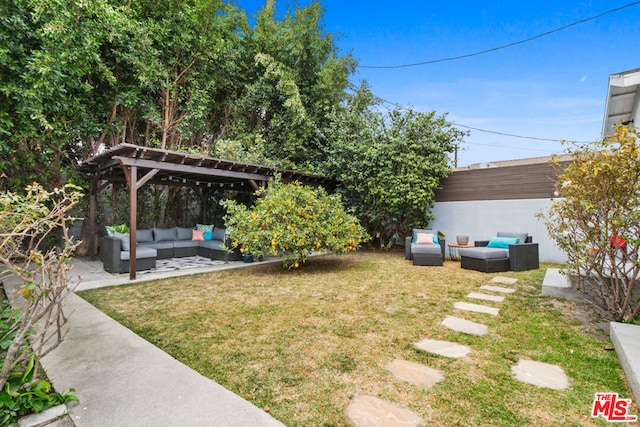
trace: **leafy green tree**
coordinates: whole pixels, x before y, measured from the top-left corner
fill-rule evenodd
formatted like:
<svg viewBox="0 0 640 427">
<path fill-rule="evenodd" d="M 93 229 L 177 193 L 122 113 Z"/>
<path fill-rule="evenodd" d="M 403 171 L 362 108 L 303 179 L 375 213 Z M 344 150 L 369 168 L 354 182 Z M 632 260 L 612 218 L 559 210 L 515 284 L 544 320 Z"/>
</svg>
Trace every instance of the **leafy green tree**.
<svg viewBox="0 0 640 427">
<path fill-rule="evenodd" d="M 434 202 L 434 194 L 441 180 L 451 173 L 449 155 L 465 134 L 446 121 L 446 116 L 436 116 L 435 112 L 421 113 L 411 110 L 403 111 L 396 109 L 385 114 L 374 110 L 370 105 L 375 101 L 365 84 L 350 102 L 345 112 L 336 113 L 332 131 L 333 143 L 327 152 L 326 173 L 337 178 L 339 191 L 347 206 L 353 207 L 369 233 L 380 239 L 381 245 L 391 245 L 415 226 L 427 226 L 432 218 L 430 210 Z"/>
<path fill-rule="evenodd" d="M 322 25 L 323 10 L 319 1 L 313 1 L 306 7 L 295 6 L 293 11 L 287 11 L 279 20 L 276 1 L 269 0 L 257 16 L 256 23 L 247 36 L 244 46 L 253 64 L 246 72 L 244 91 L 235 104 L 236 127 L 227 138 L 252 139 L 259 133 L 265 141 L 265 157 L 279 161 L 282 166 L 315 171 L 324 153 L 323 149 L 328 143 L 326 131 L 331 123 L 331 110 L 347 98 L 345 91 L 349 84 L 348 80 L 355 68 L 355 62 L 351 55 L 339 55 L 333 36 L 325 31 Z"/>
<path fill-rule="evenodd" d="M 630 321 L 637 318 L 640 313 L 640 302 L 634 292 L 640 272 L 640 262 L 638 258 L 640 243 L 640 146 L 637 132 L 622 125 L 611 138 L 596 143 L 592 146 L 584 145 L 575 145 L 567 149 L 567 153 L 573 155 L 572 163 L 558 176 L 557 191 L 558 197 L 547 214 L 543 215 L 550 235 L 567 255 L 566 269 L 569 274 L 580 279 L 581 289 L 585 291 L 585 295 L 603 315 L 617 321 Z"/>
<path fill-rule="evenodd" d="M 286 184 L 277 179 L 271 182 L 268 189 L 259 190 L 256 195 L 260 197 L 254 206 L 250 208 L 233 200 L 222 201 L 227 210 L 225 222 L 235 247 L 240 246 L 243 253 L 248 253 L 255 257 L 270 255 L 286 257 L 285 265 L 291 268 L 298 268 L 315 251 L 334 251 L 338 253 L 353 251 L 368 237 L 356 218 L 346 212 L 338 195 L 329 195 L 322 187 L 316 188 L 295 183 Z"/>
</svg>

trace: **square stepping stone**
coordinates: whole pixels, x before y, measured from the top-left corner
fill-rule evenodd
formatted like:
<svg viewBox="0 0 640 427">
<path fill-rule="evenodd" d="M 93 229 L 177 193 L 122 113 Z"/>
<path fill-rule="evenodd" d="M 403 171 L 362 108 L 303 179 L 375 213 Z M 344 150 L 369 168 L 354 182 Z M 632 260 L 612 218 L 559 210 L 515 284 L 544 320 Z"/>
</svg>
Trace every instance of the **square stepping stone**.
<svg viewBox="0 0 640 427">
<path fill-rule="evenodd" d="M 494 292 L 505 293 L 513 293 L 517 290 L 511 288 L 507 288 L 498 286 L 486 285 L 484 285 L 480 287 L 480 289 Z"/>
<path fill-rule="evenodd" d="M 545 388 L 549 388 L 557 390 L 563 390 L 569 387 L 569 379 L 560 366 L 546 363 L 520 359 L 517 365 L 511 366 L 511 371 L 519 381 Z"/>
<path fill-rule="evenodd" d="M 518 279 L 501 276 L 495 276 L 491 281 L 491 283 L 497 283 L 501 284 L 512 285 L 516 283 Z"/>
<path fill-rule="evenodd" d="M 499 309 L 492 307 L 477 304 L 462 302 L 454 302 L 454 308 L 462 310 L 488 314 L 492 315 L 497 316 L 499 312 Z"/>
<path fill-rule="evenodd" d="M 474 335 L 480 336 L 484 335 L 488 333 L 488 327 L 485 325 L 477 323 L 456 317 L 452 316 L 448 316 L 441 324 L 451 329 L 460 332 L 469 334 Z"/>
<path fill-rule="evenodd" d="M 385 367 L 395 377 L 401 380 L 426 388 L 432 388 L 435 384 L 444 380 L 444 374 L 440 371 L 418 363 L 397 359 L 389 362 Z"/>
<path fill-rule="evenodd" d="M 355 427 L 380 427 L 384 426 L 393 427 L 412 427 L 420 425 L 422 421 L 421 417 L 415 412 L 409 409 L 391 402 L 386 401 L 375 396 L 361 395 L 354 398 L 346 409 L 346 413 L 347 417 Z"/>
<path fill-rule="evenodd" d="M 469 294 L 468 293 L 467 298 L 477 299 L 495 302 L 501 302 L 503 301 L 505 297 L 503 296 L 499 296 L 480 293 L 473 293 L 473 292 Z"/>
<path fill-rule="evenodd" d="M 472 350 L 467 346 L 447 341 L 428 339 L 424 339 L 414 344 L 415 347 L 421 350 L 447 357 L 454 358 L 461 358 L 466 356 Z"/>
</svg>

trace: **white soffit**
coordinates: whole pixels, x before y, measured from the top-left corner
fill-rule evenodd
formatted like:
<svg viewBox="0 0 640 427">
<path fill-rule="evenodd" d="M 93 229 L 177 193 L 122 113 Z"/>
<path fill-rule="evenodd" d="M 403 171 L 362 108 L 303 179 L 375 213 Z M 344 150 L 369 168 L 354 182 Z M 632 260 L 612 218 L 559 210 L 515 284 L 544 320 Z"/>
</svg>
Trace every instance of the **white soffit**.
<svg viewBox="0 0 640 427">
<path fill-rule="evenodd" d="M 610 75 L 609 80 L 608 91 L 605 109 L 605 115 L 603 124 L 602 135 L 604 137 L 613 133 L 613 126 L 621 122 L 627 121 L 632 119 L 635 113 L 634 108 L 637 102 L 638 92 L 640 85 L 640 69 L 638 69 Z"/>
</svg>

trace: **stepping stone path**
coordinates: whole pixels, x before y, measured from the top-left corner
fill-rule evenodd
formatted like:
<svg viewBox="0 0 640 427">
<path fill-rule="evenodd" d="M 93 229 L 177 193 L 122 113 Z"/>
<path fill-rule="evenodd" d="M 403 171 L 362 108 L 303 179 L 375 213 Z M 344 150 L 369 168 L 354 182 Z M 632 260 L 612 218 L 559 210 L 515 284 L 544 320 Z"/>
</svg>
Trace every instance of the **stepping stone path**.
<svg viewBox="0 0 640 427">
<path fill-rule="evenodd" d="M 466 356 L 472 350 L 467 346 L 447 341 L 428 339 L 424 339 L 414 344 L 416 348 L 432 353 L 451 358 L 461 358 Z"/>
<path fill-rule="evenodd" d="M 450 329 L 460 332 L 469 334 L 474 335 L 482 336 L 488 333 L 488 327 L 484 325 L 456 317 L 452 316 L 448 316 L 442 323 L 442 324 Z"/>
<path fill-rule="evenodd" d="M 412 427 L 420 425 L 422 421 L 421 417 L 415 412 L 401 406 L 378 398 L 374 396 L 362 395 L 354 398 L 346 409 L 346 415 L 355 427 Z"/>
<path fill-rule="evenodd" d="M 569 387 L 569 379 L 560 366 L 528 360 L 520 359 L 517 365 L 512 366 L 511 371 L 519 381 L 545 388 L 549 388 L 557 390 L 563 390 Z"/>
<path fill-rule="evenodd" d="M 478 299 L 495 302 L 501 302 L 503 301 L 505 297 L 503 296 L 499 296 L 480 293 L 475 293 L 473 292 L 469 294 L 468 293 L 467 298 Z"/>
<path fill-rule="evenodd" d="M 490 314 L 490 315 L 497 316 L 499 312 L 499 309 L 492 307 L 477 304 L 462 302 L 454 302 L 454 308 L 461 310 Z"/>
<path fill-rule="evenodd" d="M 354 398 L 346 409 L 346 415 L 355 427 L 413 427 L 422 424 L 421 416 L 409 409 L 373 396 L 363 395 Z M 517 365 L 511 367 L 512 373 L 517 380 L 540 387 L 563 390 L 569 387 L 569 379 L 560 366 L 528 360 L 520 359 Z M 396 378 L 424 388 L 430 388 L 445 379 L 442 372 L 417 363 L 401 360 L 393 360 L 384 367 Z M 414 347 L 427 352 L 451 358 L 461 358 L 466 356 L 472 351 L 470 347 L 453 342 L 430 339 L 424 339 L 414 344 Z M 442 325 L 457 332 L 480 336 L 488 333 L 488 326 L 449 315 L 443 320 Z M 455 302 L 454 309 L 489 314 L 497 317 L 499 308 L 465 302 Z M 502 303 L 506 297 L 494 295 L 473 292 L 468 294 L 466 298 Z M 505 294 L 515 293 L 516 289 L 492 285 L 482 285 L 481 290 Z M 492 284 L 513 285 L 517 283 L 517 279 L 497 275 L 490 281 Z"/>
<path fill-rule="evenodd" d="M 493 283 L 497 283 L 501 284 L 512 285 L 516 283 L 518 279 L 501 276 L 496 276 L 489 282 Z"/>
<path fill-rule="evenodd" d="M 430 388 L 437 383 L 444 380 L 444 376 L 442 372 L 418 363 L 402 360 L 393 360 L 384 367 L 391 372 L 398 379 L 426 388 Z"/>
<path fill-rule="evenodd" d="M 505 293 L 514 293 L 515 289 L 489 285 L 484 285 L 480 287 L 480 289 L 494 292 Z"/>
</svg>

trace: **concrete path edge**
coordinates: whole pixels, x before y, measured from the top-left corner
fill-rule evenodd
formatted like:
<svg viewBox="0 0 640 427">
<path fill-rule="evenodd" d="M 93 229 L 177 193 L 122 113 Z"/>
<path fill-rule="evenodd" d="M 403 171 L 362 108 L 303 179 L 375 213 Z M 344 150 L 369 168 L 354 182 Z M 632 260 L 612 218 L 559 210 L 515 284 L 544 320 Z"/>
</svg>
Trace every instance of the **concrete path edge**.
<svg viewBox="0 0 640 427">
<path fill-rule="evenodd" d="M 640 402 L 640 356 L 640 326 L 636 325 L 614 322 L 610 322 L 610 337 L 626 376 L 629 385 L 634 395 L 636 402 Z"/>
</svg>

